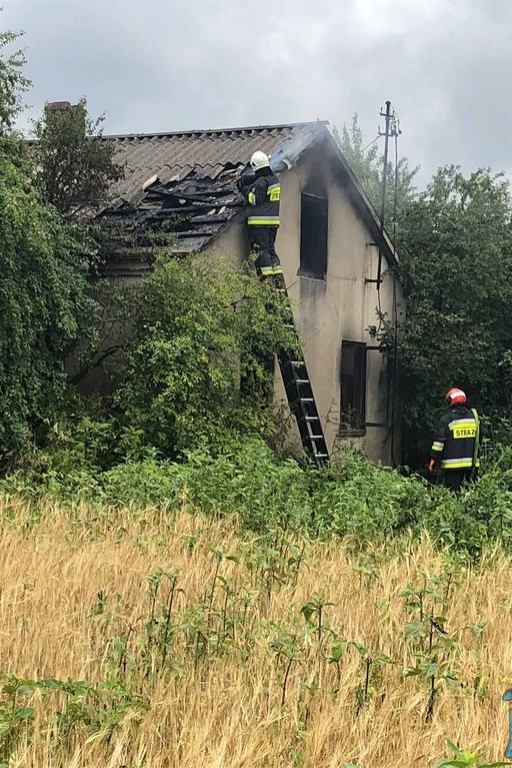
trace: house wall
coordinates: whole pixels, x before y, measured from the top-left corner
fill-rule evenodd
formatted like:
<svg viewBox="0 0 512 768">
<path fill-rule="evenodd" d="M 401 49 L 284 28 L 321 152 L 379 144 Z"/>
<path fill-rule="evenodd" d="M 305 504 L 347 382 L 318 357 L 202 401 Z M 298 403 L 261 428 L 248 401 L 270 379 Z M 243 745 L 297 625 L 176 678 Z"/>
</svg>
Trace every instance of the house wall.
<svg viewBox="0 0 512 768">
<path fill-rule="evenodd" d="M 366 422 L 377 426 L 367 426 L 363 433 L 340 433 L 341 387 L 340 381 L 342 340 L 364 342 L 370 346 L 378 344 L 367 329 L 378 325 L 377 310 L 379 299 L 375 283 L 366 283 L 365 279 L 376 279 L 378 266 L 378 248 L 374 245 L 368 228 L 355 208 L 330 156 L 321 144 L 307 152 L 297 166 L 281 176 L 281 224 L 275 246 L 281 260 L 297 324 L 303 337 L 305 358 L 330 452 L 344 440 L 353 440 L 372 460 L 392 464 L 392 442 L 396 459 L 400 456 L 397 431 L 391 439 L 391 422 L 394 412 L 384 357 L 378 350 L 367 351 L 366 408 Z M 329 206 L 327 275 L 325 281 L 299 275 L 300 258 L 301 194 L 304 190 L 327 197 Z M 216 240 L 215 249 L 226 254 L 249 254 L 244 222 L 236 222 Z M 392 317 L 394 291 L 397 297 L 399 314 L 403 312 L 403 300 L 393 275 L 383 258 L 383 280 L 380 291 L 380 310 Z M 278 371 L 276 379 L 276 397 L 285 400 L 285 391 Z M 298 431 L 292 420 L 292 439 L 300 445 Z"/>
</svg>

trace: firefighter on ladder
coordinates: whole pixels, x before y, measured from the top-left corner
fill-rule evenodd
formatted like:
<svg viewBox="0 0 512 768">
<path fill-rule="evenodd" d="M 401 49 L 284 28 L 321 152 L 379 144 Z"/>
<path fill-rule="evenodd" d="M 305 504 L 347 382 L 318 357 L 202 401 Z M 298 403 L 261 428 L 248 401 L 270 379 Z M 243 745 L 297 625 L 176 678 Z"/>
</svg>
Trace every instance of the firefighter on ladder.
<svg viewBox="0 0 512 768">
<path fill-rule="evenodd" d="M 263 151 L 255 151 L 250 160 L 250 166 L 252 173 L 242 173 L 239 185 L 240 190 L 250 207 L 247 223 L 251 251 L 255 257 L 255 264 L 257 272 L 261 279 L 273 278 L 276 283 L 282 280 L 283 271 L 275 249 L 275 242 L 279 225 L 280 193 L 280 182 L 271 169 L 269 157 Z"/>
<path fill-rule="evenodd" d="M 436 465 L 440 465 L 444 472 L 444 482 L 446 486 L 458 494 L 464 481 L 475 479 L 479 465 L 478 452 L 479 448 L 480 428 L 479 416 L 476 410 L 467 407 L 466 396 L 462 389 L 452 388 L 447 393 L 445 397 L 449 409 L 440 419 L 432 445 L 429 466 L 429 472 L 433 472 Z"/>
</svg>

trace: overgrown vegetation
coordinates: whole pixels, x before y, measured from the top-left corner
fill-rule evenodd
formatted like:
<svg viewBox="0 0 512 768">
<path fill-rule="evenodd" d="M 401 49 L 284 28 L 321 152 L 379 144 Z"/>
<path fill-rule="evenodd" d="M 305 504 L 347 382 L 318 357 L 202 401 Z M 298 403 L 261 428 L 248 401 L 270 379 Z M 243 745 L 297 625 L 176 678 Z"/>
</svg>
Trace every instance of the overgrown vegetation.
<svg viewBox="0 0 512 768">
<path fill-rule="evenodd" d="M 500 421 L 512 422 L 510 391 L 512 336 L 512 285 L 509 275 L 512 271 L 512 199 L 508 182 L 501 176 L 480 170 L 466 177 L 455 167 L 439 170 L 425 192 L 404 211 L 402 218 L 402 269 L 407 301 L 407 319 L 400 331 L 398 339 L 400 379 L 406 401 L 405 438 L 409 460 L 416 465 L 428 450 L 429 433 L 444 390 L 454 385 L 464 388 L 473 404 L 494 421 L 494 439 L 499 438 Z"/>
<path fill-rule="evenodd" d="M 24 76 L 23 71 L 25 64 L 25 56 L 22 49 L 12 50 L 13 43 L 17 45 L 21 35 L 10 31 L 0 31 L 0 136 L 4 136 L 12 131 L 16 117 L 23 108 L 22 94 L 28 90 L 31 84 L 29 80 Z"/>
<path fill-rule="evenodd" d="M 408 531 L 419 537 L 426 530 L 440 547 L 446 546 L 477 561 L 484 547 L 496 541 L 510 548 L 512 532 L 512 454 L 510 449 L 499 448 L 487 458 L 481 480 L 457 498 L 442 486 L 432 486 L 418 476 L 406 477 L 396 471 L 376 467 L 357 452 L 343 450 L 333 467 L 322 470 L 301 466 L 293 459 L 281 461 L 261 438 L 246 438 L 237 442 L 235 447 L 211 454 L 205 447 L 188 451 L 177 461 L 162 460 L 155 451 L 142 459 L 127 460 L 102 470 L 99 464 L 110 441 L 104 423 L 83 422 L 74 435 L 60 433 L 50 451 L 35 451 L 31 462 L 0 482 L 0 490 L 10 497 L 21 495 L 35 502 L 48 495 L 73 507 L 82 502 L 118 508 L 124 505 L 150 506 L 171 512 L 179 508 L 184 500 L 192 507 L 215 517 L 236 513 L 242 528 L 263 535 L 278 525 L 292 531 L 303 531 L 322 538 L 352 536 L 355 548 L 366 547 L 371 540 L 392 539 Z"/>
</svg>

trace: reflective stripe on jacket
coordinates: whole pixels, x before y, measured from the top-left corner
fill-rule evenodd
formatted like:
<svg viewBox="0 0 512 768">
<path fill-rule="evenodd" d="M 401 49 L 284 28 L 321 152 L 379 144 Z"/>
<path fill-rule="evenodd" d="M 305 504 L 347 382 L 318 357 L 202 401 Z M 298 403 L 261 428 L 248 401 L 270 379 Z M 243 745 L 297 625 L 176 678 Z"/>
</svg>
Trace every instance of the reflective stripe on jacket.
<svg viewBox="0 0 512 768">
<path fill-rule="evenodd" d="M 470 469 L 474 466 L 479 467 L 478 456 L 475 463 L 475 442 L 477 438 L 478 424 L 478 414 L 464 405 L 455 405 L 446 412 L 440 419 L 431 449 L 431 458 L 440 463 L 445 470 Z"/>
<path fill-rule="evenodd" d="M 278 227 L 280 223 L 279 217 L 280 199 L 280 184 L 277 178 L 274 174 L 266 175 L 258 175 L 257 171 L 257 177 L 254 183 L 244 193 L 249 204 L 254 207 L 247 219 L 247 223 L 252 226 L 267 226 Z"/>
</svg>

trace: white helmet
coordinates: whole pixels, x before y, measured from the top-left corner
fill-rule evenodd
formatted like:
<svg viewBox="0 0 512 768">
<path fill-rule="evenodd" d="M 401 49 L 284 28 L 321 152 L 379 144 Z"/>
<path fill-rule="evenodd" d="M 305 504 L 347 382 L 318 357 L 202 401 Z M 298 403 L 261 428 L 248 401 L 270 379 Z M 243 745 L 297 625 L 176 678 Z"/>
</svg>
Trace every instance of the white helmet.
<svg viewBox="0 0 512 768">
<path fill-rule="evenodd" d="M 264 152 L 257 150 L 259 151 L 254 152 L 250 160 L 250 164 L 253 171 L 256 171 L 262 168 L 270 166 L 269 158 Z"/>
</svg>

